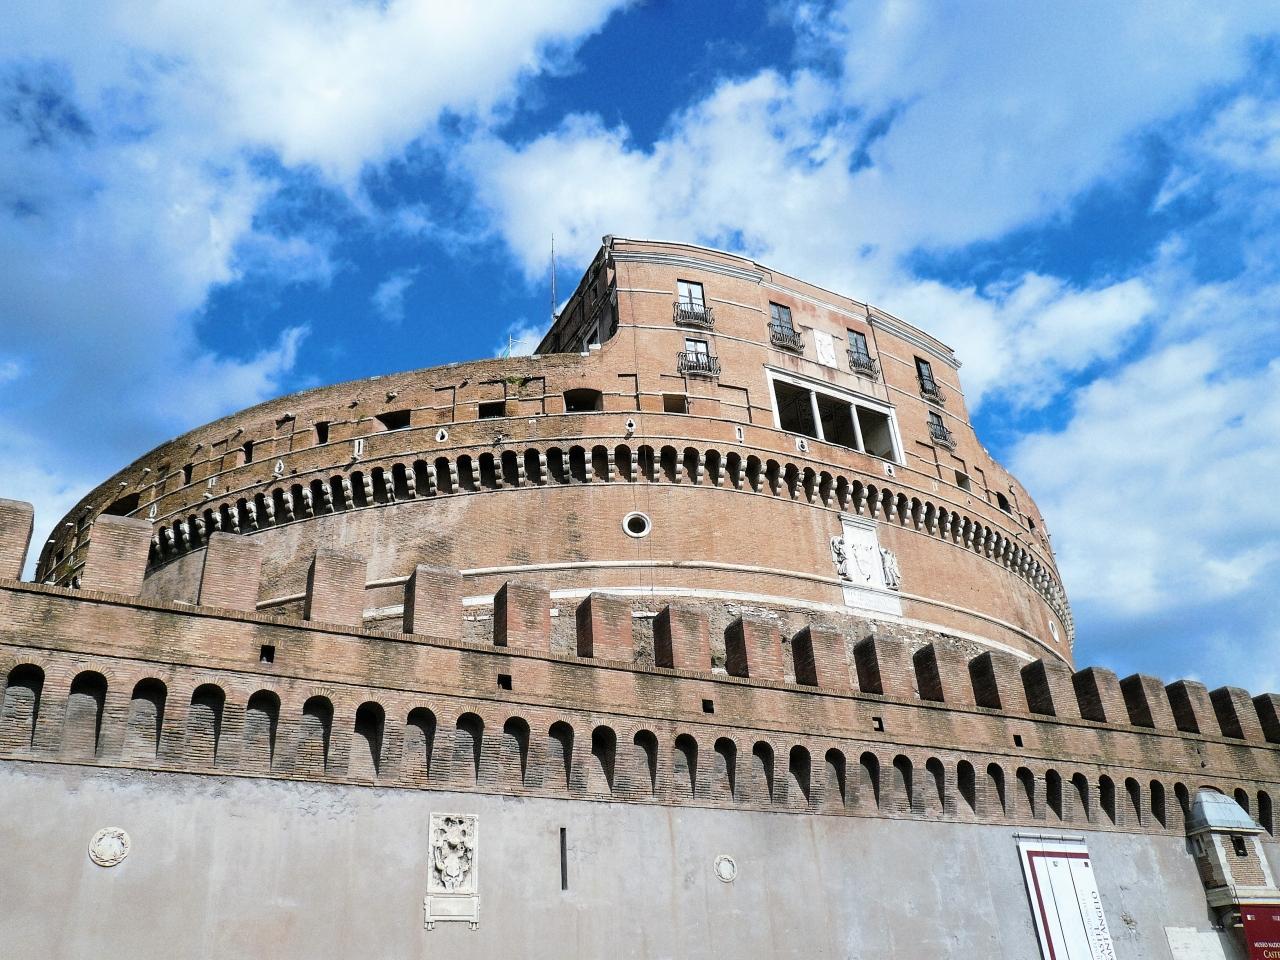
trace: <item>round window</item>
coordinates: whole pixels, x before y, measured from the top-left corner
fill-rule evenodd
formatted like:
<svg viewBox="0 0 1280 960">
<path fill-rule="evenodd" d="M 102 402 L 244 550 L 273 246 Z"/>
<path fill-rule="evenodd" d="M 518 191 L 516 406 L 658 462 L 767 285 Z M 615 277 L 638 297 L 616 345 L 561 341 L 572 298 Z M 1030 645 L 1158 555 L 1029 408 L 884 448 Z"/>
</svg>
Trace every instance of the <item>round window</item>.
<svg viewBox="0 0 1280 960">
<path fill-rule="evenodd" d="M 647 536 L 651 529 L 651 520 L 647 515 L 641 512 L 633 512 L 626 515 L 623 519 L 623 529 L 626 534 L 635 538 L 641 538 Z"/>
</svg>

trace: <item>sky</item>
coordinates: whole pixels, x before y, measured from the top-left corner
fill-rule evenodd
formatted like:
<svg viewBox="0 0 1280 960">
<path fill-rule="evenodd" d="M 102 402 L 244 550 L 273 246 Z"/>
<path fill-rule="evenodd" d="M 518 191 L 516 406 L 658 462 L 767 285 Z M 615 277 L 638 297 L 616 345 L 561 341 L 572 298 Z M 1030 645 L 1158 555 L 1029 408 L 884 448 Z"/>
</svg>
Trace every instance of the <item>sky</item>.
<svg viewBox="0 0 1280 960">
<path fill-rule="evenodd" d="M 0 496 L 35 502 L 38 546 L 59 517 L 99 481 L 162 441 L 223 414 L 309 386 L 532 348 L 550 319 L 549 246 L 554 234 L 561 292 L 571 289 L 605 234 L 678 240 L 726 248 L 889 310 L 954 345 L 979 438 L 1031 491 L 1046 518 L 1077 624 L 1077 664 L 1280 691 L 1280 256 L 1280 5 L 1252 2 L 914 2 L 910 0 L 501 0 L 448 4 L 423 0 L 226 0 L 219 4 L 16 1 L 0 34 Z"/>
</svg>

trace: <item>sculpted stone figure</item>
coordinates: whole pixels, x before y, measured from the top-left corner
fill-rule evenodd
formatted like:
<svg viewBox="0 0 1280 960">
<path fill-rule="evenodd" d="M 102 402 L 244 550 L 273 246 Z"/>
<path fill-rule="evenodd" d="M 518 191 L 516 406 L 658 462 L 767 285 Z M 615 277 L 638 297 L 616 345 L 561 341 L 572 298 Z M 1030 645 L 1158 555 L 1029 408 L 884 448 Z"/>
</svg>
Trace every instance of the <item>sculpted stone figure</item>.
<svg viewBox="0 0 1280 960">
<path fill-rule="evenodd" d="M 895 590 L 900 590 L 901 571 L 895 554 L 887 548 L 880 548 L 885 584 L 888 589 Z"/>
<path fill-rule="evenodd" d="M 451 892 L 469 892 L 472 886 L 472 871 L 475 848 L 475 832 L 474 817 L 444 815 L 433 819 L 432 842 L 432 861 L 433 879 L 438 888 Z"/>
</svg>

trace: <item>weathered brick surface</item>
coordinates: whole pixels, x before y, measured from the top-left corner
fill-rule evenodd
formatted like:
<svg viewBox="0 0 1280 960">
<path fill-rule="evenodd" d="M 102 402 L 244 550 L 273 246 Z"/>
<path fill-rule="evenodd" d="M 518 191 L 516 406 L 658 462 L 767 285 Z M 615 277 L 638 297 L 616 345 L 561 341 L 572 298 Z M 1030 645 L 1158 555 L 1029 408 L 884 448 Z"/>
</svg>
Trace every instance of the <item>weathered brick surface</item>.
<svg viewBox="0 0 1280 960">
<path fill-rule="evenodd" d="M 458 570 L 419 564 L 411 575 L 405 593 L 402 626 L 404 634 L 420 634 L 454 640 L 462 639 L 463 633 L 463 579 Z"/>
<path fill-rule="evenodd" d="M 700 609 L 689 605 L 667 604 L 658 614 L 654 622 L 654 648 L 656 665 L 682 670 L 703 671 L 709 670 L 711 663 L 710 630 L 707 615 Z"/>
<path fill-rule="evenodd" d="M 776 626 L 771 622 L 748 617 L 738 617 L 727 629 L 725 634 L 726 654 L 725 667 L 730 676 L 747 677 L 768 681 L 782 681 L 784 672 L 780 639 Z"/>
<path fill-rule="evenodd" d="M 551 604 L 549 592 L 535 585 L 517 581 L 511 581 L 502 585 L 494 597 L 494 642 L 497 646 L 530 651 L 546 651 L 550 649 L 551 620 L 550 616 Z"/>
<path fill-rule="evenodd" d="M 1073 681 L 1082 718 L 1099 722 L 1108 722 L 1122 725 L 1128 718 L 1126 703 L 1119 681 L 1114 672 L 1101 667 L 1089 667 L 1074 674 Z"/>
<path fill-rule="evenodd" d="M 579 656 L 626 663 L 632 663 L 635 653 L 632 628 L 632 609 L 630 604 L 618 598 L 592 593 L 579 604 L 576 611 L 577 629 L 577 651 Z"/>
<path fill-rule="evenodd" d="M 203 605 L 245 611 L 254 611 L 258 600 L 263 548 L 261 544 L 244 537 L 218 532 L 210 537 L 204 556 L 198 602 Z"/>
<path fill-rule="evenodd" d="M 101 515 L 93 522 L 81 583 L 83 589 L 134 596 L 140 593 L 144 577 L 151 538 L 151 525 L 144 520 L 121 516 Z"/>
<path fill-rule="evenodd" d="M 1130 722 L 1140 726 L 1150 727 L 1161 730 L 1172 730 L 1176 728 L 1168 693 L 1160 679 L 1146 675 L 1136 674 L 1121 680 L 1120 685 Z"/>
<path fill-rule="evenodd" d="M 359 624 L 363 619 L 366 564 L 362 557 L 328 551 L 318 551 L 315 555 L 308 573 L 303 613 L 303 619 L 348 626 Z"/>
<path fill-rule="evenodd" d="M 31 504 L 19 501 L 0 499 L 0 579 L 17 579 L 21 576 L 32 534 L 34 519 L 34 510 Z"/>
</svg>

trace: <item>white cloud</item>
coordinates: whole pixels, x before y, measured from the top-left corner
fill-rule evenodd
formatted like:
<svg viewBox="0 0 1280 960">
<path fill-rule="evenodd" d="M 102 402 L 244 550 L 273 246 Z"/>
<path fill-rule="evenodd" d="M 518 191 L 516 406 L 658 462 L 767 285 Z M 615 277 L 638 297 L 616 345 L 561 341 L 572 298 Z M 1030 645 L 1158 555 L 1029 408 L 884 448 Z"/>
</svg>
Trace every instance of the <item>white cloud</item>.
<svg viewBox="0 0 1280 960">
<path fill-rule="evenodd" d="M 528 75 L 562 69 L 574 45 L 604 22 L 620 0 L 560 0 L 532 5 L 508 1 L 443 7 L 423 0 L 382 3 L 289 0 L 269 6 L 236 0 L 218 6 L 102 3 L 69 9 L 55 4 L 22 4 L 7 11 L 0 47 L 0 333 L 4 370 L 26 372 L 20 383 L 0 376 L 0 495 L 30 495 L 37 500 L 39 533 L 67 507 L 67 490 L 82 491 L 151 445 L 199 422 L 280 391 L 292 374 L 305 326 L 276 333 L 246 322 L 247 337 L 212 350 L 196 332 L 211 291 L 249 276 L 269 282 L 327 284 L 342 266 L 330 260 L 331 237 L 302 228 L 282 233 L 260 217 L 283 186 L 303 172 L 318 187 L 344 190 L 356 211 L 369 207 L 357 190 L 362 171 L 400 155 L 415 140 L 433 141 L 442 114 L 465 126 L 502 116 Z"/>
<path fill-rule="evenodd" d="M 379 284 L 370 298 L 372 304 L 380 316 L 388 323 L 399 324 L 404 318 L 405 306 L 404 301 L 406 293 L 420 271 L 416 267 L 393 272 Z"/>
</svg>

